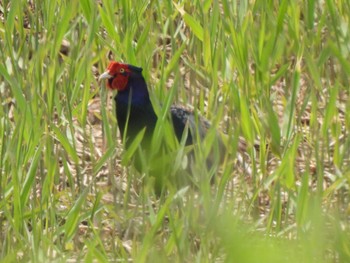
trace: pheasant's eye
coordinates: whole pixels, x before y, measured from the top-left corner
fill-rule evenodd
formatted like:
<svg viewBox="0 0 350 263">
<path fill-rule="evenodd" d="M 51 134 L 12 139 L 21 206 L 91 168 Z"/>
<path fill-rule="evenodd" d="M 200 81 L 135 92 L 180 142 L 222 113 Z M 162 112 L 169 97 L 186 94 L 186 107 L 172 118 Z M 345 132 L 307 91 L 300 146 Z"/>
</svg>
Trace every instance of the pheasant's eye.
<svg viewBox="0 0 350 263">
<path fill-rule="evenodd" d="M 122 67 L 120 70 L 120 73 L 124 73 L 125 71 L 124 67 L 123 69 Z"/>
</svg>

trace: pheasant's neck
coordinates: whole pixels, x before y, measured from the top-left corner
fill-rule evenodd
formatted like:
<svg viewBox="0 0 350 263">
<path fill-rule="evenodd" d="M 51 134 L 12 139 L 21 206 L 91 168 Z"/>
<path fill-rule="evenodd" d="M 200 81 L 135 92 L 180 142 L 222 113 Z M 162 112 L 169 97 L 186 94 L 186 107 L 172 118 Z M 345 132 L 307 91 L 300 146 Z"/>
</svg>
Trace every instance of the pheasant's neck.
<svg viewBox="0 0 350 263">
<path fill-rule="evenodd" d="M 157 117 L 152 106 L 147 89 L 147 86 L 136 86 L 131 84 L 125 91 L 119 92 L 118 93 L 115 98 L 116 106 L 116 110 L 118 125 L 120 132 L 122 136 L 126 133 L 127 143 L 129 144 L 137 135 L 141 130 L 146 129 L 145 137 L 151 137 L 153 133 L 157 121 Z"/>
</svg>

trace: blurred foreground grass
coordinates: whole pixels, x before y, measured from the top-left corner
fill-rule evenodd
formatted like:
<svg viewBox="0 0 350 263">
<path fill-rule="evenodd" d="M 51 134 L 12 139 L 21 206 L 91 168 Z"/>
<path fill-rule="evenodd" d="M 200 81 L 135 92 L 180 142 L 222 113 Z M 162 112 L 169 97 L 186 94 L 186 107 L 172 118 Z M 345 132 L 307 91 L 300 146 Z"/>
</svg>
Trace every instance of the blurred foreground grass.
<svg viewBox="0 0 350 263">
<path fill-rule="evenodd" d="M 18 261 L 84 261 L 189 262 L 350 262 L 349 182 L 350 174 L 349 53 L 350 3 L 346 1 L 209 1 L 106 1 L 14 1 L 0 1 L 0 174 L 0 259 L 5 262 Z M 228 135 L 232 156 L 217 173 L 218 182 L 210 189 L 204 185 L 198 189 L 171 189 L 168 196 L 160 200 L 153 196 L 149 183 L 143 182 L 132 167 L 123 168 L 120 164 L 122 150 L 117 139 L 116 124 L 109 94 L 95 80 L 112 58 L 142 67 L 151 90 L 152 100 L 163 102 L 169 99 L 193 106 Z M 238 142 L 238 136 L 243 136 L 247 144 L 245 155 L 252 170 L 250 174 L 234 163 Z"/>
</svg>

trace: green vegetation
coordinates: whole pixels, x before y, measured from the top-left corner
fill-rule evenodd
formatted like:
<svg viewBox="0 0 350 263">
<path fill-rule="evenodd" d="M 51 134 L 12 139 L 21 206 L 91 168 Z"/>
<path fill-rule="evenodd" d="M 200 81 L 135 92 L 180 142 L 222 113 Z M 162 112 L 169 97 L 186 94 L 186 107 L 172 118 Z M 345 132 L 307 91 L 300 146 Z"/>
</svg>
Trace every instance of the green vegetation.
<svg viewBox="0 0 350 263">
<path fill-rule="evenodd" d="M 115 261 L 158 262 L 350 262 L 349 182 L 350 178 L 350 102 L 349 97 L 350 55 L 350 1 L 286 1 L 209 0 L 199 1 L 123 0 L 39 1 L 1 0 L 0 6 L 0 259 L 4 262 L 61 262 L 70 261 L 103 262 Z M 204 179 L 197 189 L 169 187 L 169 194 L 158 198 L 152 192 L 152 178 L 144 178 L 131 167 L 120 165 L 129 163 L 130 156 L 122 153 L 110 93 L 96 79 L 111 59 L 141 66 L 150 87 L 152 100 L 168 107 L 171 102 L 191 105 L 228 136 L 226 143 L 230 151 L 222 168 L 215 165 L 209 172 L 199 162 L 194 168 L 196 177 L 216 174 L 217 180 L 212 186 Z M 203 157 L 214 142 L 209 138 L 197 154 Z M 237 155 L 244 155 L 245 166 L 235 160 Z M 162 123 L 165 137 L 170 131 L 166 123 Z M 247 146 L 242 150 L 239 138 L 243 138 Z M 178 156 L 174 155 L 174 164 L 179 165 Z"/>
</svg>

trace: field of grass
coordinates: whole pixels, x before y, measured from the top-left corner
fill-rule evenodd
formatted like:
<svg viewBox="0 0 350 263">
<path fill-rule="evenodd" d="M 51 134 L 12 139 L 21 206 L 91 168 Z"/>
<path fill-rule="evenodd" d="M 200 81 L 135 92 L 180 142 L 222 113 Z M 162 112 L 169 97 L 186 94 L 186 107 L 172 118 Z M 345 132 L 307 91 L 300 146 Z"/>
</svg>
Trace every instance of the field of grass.
<svg viewBox="0 0 350 263">
<path fill-rule="evenodd" d="M 1 0 L 0 6 L 0 262 L 125 262 L 334 262 L 350 262 L 350 216 L 349 193 L 350 169 L 350 85 L 350 1 L 313 1 L 184 0 L 174 1 L 148 0 L 119 0 L 41 1 Z M 190 106 L 211 121 L 214 127 L 226 134 L 229 152 L 222 166 L 214 165 L 208 172 L 200 161 L 194 165 L 194 177 L 202 179 L 197 188 L 169 186 L 168 193 L 160 198 L 153 194 L 152 179 L 138 173 L 130 164 L 129 155 L 124 153 L 118 136 L 112 94 L 96 79 L 112 59 L 142 67 L 155 105 L 181 104 Z M 198 156 L 202 158 L 214 142 L 209 139 L 199 147 Z M 160 135 L 166 137 L 171 131 L 164 121 Z M 172 176 L 174 167 L 168 167 L 163 176 Z M 214 174 L 217 180 L 212 186 L 206 179 Z M 161 107 L 156 107 L 158 113 L 163 114 Z M 236 157 L 243 156 L 244 164 Z"/>
</svg>

